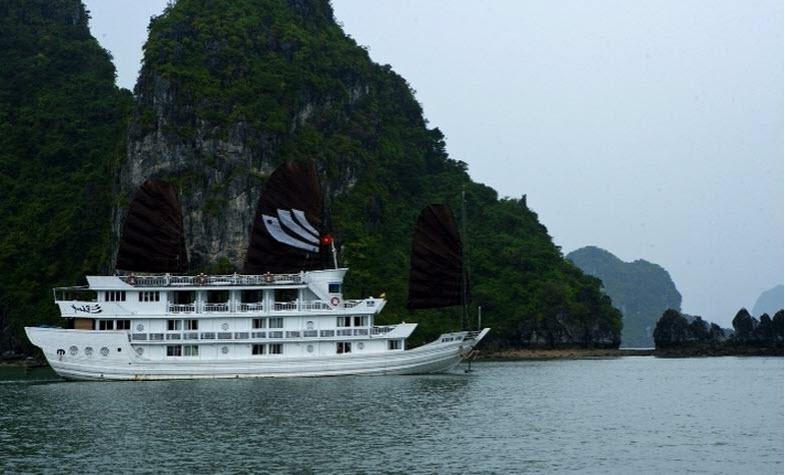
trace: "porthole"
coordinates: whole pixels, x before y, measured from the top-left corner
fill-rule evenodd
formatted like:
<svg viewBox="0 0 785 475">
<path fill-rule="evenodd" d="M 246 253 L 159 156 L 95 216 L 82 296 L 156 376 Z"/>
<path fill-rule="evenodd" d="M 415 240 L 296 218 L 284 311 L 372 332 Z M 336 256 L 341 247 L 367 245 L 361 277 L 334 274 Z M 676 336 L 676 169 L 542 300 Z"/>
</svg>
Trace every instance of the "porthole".
<svg viewBox="0 0 785 475">
<path fill-rule="evenodd" d="M 84 350 L 85 355 L 90 356 L 93 354 L 93 348 L 88 346 Z"/>
<path fill-rule="evenodd" d="M 78 352 L 78 347 L 74 345 L 73 345 L 69 347 L 69 353 L 72 355 L 76 355 Z"/>
<path fill-rule="evenodd" d="M 314 322 L 312 321 L 308 321 L 306 325 L 306 326 L 308 330 L 312 330 L 314 327 Z"/>
<path fill-rule="evenodd" d="M 307 349 L 306 347 L 308 353 L 312 353 L 314 349 L 313 345 L 311 344 L 307 345 Z"/>
<path fill-rule="evenodd" d="M 228 354 L 229 350 L 230 349 L 226 346 L 222 346 L 221 351 L 222 354 Z"/>
<path fill-rule="evenodd" d="M 357 348 L 361 350 L 364 349 L 364 344 L 363 342 L 359 342 L 357 346 L 359 347 Z"/>
<path fill-rule="evenodd" d="M 100 351 L 101 355 L 105 357 L 108 356 L 109 352 L 109 349 L 106 347 L 102 347 Z"/>
<path fill-rule="evenodd" d="M 137 325 L 136 328 L 137 331 L 140 332 L 144 331 L 144 325 L 140 323 L 140 324 Z"/>
<path fill-rule="evenodd" d="M 221 329 L 225 331 L 229 329 L 229 324 L 225 322 L 221 324 Z"/>
<path fill-rule="evenodd" d="M 142 356 L 144 352 L 144 348 L 143 347 L 139 347 L 135 349 L 137 350 L 136 351 L 137 355 Z"/>
</svg>

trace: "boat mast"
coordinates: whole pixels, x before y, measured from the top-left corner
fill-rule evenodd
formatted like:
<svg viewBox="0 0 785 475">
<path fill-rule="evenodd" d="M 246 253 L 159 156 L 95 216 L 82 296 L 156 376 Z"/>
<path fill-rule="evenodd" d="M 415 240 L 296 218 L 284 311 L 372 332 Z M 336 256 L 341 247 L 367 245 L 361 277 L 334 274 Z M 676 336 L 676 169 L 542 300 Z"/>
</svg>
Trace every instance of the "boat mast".
<svg viewBox="0 0 785 475">
<path fill-rule="evenodd" d="M 462 186 L 461 201 L 462 243 L 461 242 L 462 278 L 461 300 L 462 302 L 462 328 L 467 331 L 468 328 L 468 271 L 466 245 L 467 241 L 466 222 L 466 207 L 465 186 Z"/>
</svg>

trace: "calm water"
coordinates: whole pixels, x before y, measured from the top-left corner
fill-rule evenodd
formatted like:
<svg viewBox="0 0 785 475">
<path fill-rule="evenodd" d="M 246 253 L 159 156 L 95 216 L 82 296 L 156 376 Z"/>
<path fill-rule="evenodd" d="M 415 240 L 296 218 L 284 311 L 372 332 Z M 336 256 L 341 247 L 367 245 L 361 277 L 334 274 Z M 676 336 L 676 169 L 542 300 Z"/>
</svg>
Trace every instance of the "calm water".
<svg viewBox="0 0 785 475">
<path fill-rule="evenodd" d="M 619 359 L 475 364 L 475 374 L 393 377 L 356 377 L 313 379 L 98 383 L 58 382 L 49 371 L 0 370 L 0 472 L 147 472 L 430 473 L 612 472 L 619 473 L 783 473 L 783 359 L 777 358 L 661 359 L 632 357 Z"/>
</svg>

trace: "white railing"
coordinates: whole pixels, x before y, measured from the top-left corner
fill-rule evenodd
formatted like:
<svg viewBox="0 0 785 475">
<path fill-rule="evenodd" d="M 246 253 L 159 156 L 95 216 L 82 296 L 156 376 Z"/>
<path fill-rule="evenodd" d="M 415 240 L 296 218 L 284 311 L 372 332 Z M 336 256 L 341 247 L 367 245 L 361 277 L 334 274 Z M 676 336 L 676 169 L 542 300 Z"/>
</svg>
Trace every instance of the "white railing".
<svg viewBox="0 0 785 475">
<path fill-rule="evenodd" d="M 291 340 L 334 339 L 338 337 L 365 337 L 369 335 L 382 335 L 393 330 L 391 326 L 383 327 L 361 328 L 344 328 L 324 330 L 292 330 L 286 331 L 282 330 L 226 332 L 195 332 L 191 331 L 185 332 L 147 333 L 130 333 L 130 341 L 136 344 L 149 342 L 154 343 L 162 343 L 174 341 L 191 340 L 205 341 L 228 340 L 241 341 L 261 339 L 276 339 Z"/>
<path fill-rule="evenodd" d="M 204 305 L 204 312 L 229 312 L 229 303 L 208 303 Z"/>
<path fill-rule="evenodd" d="M 188 313 L 195 312 L 196 308 L 195 304 L 174 304 L 170 303 L 168 306 L 168 311 L 171 313 Z"/>
<path fill-rule="evenodd" d="M 173 275 L 169 274 L 157 275 L 136 275 L 118 276 L 124 283 L 138 287 L 193 286 L 197 287 L 212 286 L 246 286 L 302 284 L 304 273 L 295 274 L 279 274 L 245 275 L 236 274 L 220 275 L 208 275 L 202 274 L 194 276 Z"/>
<path fill-rule="evenodd" d="M 239 312 L 260 312 L 264 311 L 264 304 L 260 302 L 255 303 L 241 303 Z"/>
</svg>

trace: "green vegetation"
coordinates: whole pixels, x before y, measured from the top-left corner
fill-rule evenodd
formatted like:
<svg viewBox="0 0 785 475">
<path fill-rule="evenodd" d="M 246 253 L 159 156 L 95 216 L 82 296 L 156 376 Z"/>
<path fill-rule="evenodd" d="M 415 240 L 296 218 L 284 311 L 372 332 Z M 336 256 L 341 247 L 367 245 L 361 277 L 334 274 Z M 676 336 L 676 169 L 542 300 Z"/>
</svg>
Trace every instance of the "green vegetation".
<svg viewBox="0 0 785 475">
<path fill-rule="evenodd" d="M 611 298 L 613 305 L 621 311 L 623 318 L 622 345 L 626 347 L 650 347 L 654 345 L 652 334 L 657 321 L 665 310 L 670 309 L 680 310 L 681 296 L 667 271 L 659 265 L 642 260 L 631 262 L 624 262 L 608 251 L 592 246 L 588 246 L 569 253 L 566 257 L 586 273 L 601 279 L 604 292 Z"/>
<path fill-rule="evenodd" d="M 423 324 L 416 334 L 421 342 L 460 324 L 460 308 L 415 312 L 404 309 L 411 233 L 419 210 L 431 202 L 447 203 L 457 211 L 462 189 L 466 194 L 473 305 L 483 306 L 483 322 L 494 329 L 489 338 L 499 346 L 618 346 L 621 317 L 600 290 L 600 283 L 564 259 L 533 212 L 517 199 L 499 199 L 494 190 L 470 180 L 465 163 L 448 158 L 442 133 L 437 128 L 428 128 L 410 86 L 388 66 L 373 64 L 366 51 L 340 30 L 327 0 L 180 0 L 151 22 L 135 109 L 131 116 L 130 141 L 161 132 L 173 146 L 186 143 L 197 148 L 210 139 L 226 139 L 242 129 L 242 143 L 258 149 L 261 162 L 233 172 L 260 177 L 259 171 L 287 160 L 316 159 L 325 178 L 332 230 L 340 247 L 341 264 L 352 267 L 344 289 L 350 296 L 386 293 L 389 303 L 379 322 L 419 321 Z M 123 146 L 122 121 L 129 98 L 111 85 L 113 71 L 106 55 L 81 25 L 82 43 L 71 45 L 56 24 L 16 45 L 19 36 L 5 37 L 6 49 L 24 51 L 46 36 L 80 53 L 79 74 L 57 76 L 57 82 L 37 83 L 55 96 L 83 99 L 55 115 L 83 121 L 75 138 L 54 148 L 68 151 L 69 175 L 50 176 L 45 161 L 27 166 L 32 153 L 26 148 L 3 159 L 2 179 L 14 175 L 10 167 L 28 168 L 28 179 L 1 206 L 14 202 L 26 210 L 15 226 L 16 234 L 2 242 L 0 257 L 4 264 L 18 258 L 15 246 L 25 246 L 24 259 L 2 278 L 31 283 L 19 292 L 53 321 L 48 286 L 76 282 L 83 271 L 95 271 L 107 261 L 109 224 L 109 192 Z M 181 188 L 200 186 L 201 178 L 222 167 L 222 156 L 195 156 L 192 165 L 167 177 Z M 3 294 L 17 338 L 20 324 L 36 320 L 19 312 L 21 297 Z M 28 229 L 61 215 L 51 241 L 28 235 Z M 220 219 L 221 194 L 219 189 L 204 191 L 213 198 L 205 214 Z M 27 129 L 15 129 L 14 145 L 29 133 L 50 133 L 36 128 L 34 120 Z M 103 116 L 83 110 L 85 100 L 104 111 Z M 50 278 L 42 278 L 40 267 L 59 266 Z M 8 86 L 7 93 L 15 95 L 33 84 Z M 96 76 L 87 92 L 80 89 L 84 76 Z M 51 112 L 33 107 L 29 113 L 34 117 Z M 224 272 L 230 264 L 224 260 L 214 264 Z M 62 53 L 61 62 L 73 61 L 73 54 Z M 90 193 L 80 191 L 85 183 L 93 183 Z M 100 125 L 85 118 L 102 117 Z M 84 141 L 78 152 L 70 147 Z"/>
<path fill-rule="evenodd" d="M 0 51 L 4 52 L 0 66 L 0 349 L 24 349 L 28 344 L 22 332 L 23 325 L 54 321 L 57 311 L 51 300 L 51 288 L 56 285 L 72 285 L 82 280 L 85 272 L 106 271 L 110 246 L 111 190 L 119 159 L 123 154 L 124 124 L 132 103 L 131 94 L 114 86 L 115 72 L 110 56 L 89 33 L 85 12 L 77 0 L 5 0 L 0 5 Z"/>
</svg>

